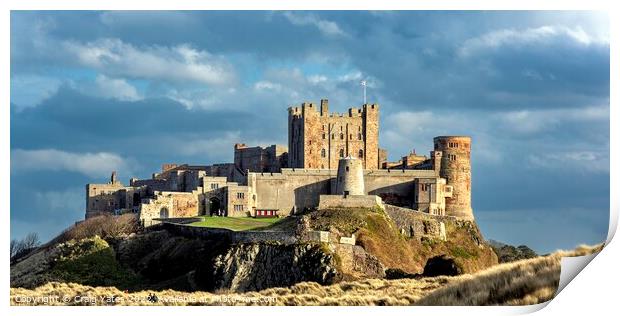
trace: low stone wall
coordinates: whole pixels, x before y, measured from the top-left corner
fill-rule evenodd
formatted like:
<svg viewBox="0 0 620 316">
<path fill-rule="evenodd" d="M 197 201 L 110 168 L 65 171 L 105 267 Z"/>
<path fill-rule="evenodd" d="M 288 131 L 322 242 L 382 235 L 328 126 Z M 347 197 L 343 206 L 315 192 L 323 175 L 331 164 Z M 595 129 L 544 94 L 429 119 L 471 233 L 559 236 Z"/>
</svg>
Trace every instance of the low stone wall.
<svg viewBox="0 0 620 316">
<path fill-rule="evenodd" d="M 327 231 L 309 231 L 307 235 L 307 241 L 324 242 L 329 242 L 330 233 Z"/>
<path fill-rule="evenodd" d="M 275 231 L 245 231 L 237 232 L 231 231 L 231 238 L 233 243 L 245 243 L 268 242 L 278 242 L 284 244 L 294 244 L 298 242 L 298 239 L 293 232 Z"/>
<path fill-rule="evenodd" d="M 381 197 L 374 195 L 350 195 L 345 197 L 340 195 L 320 195 L 319 205 L 319 209 L 338 208 L 366 208 L 376 206 L 383 208 L 383 203 Z"/>
<path fill-rule="evenodd" d="M 279 242 L 283 244 L 294 244 L 299 241 L 293 232 L 273 231 L 234 231 L 220 228 L 200 227 L 177 224 L 168 222 L 163 222 L 161 228 L 166 230 L 172 234 L 190 238 L 215 239 L 227 240 L 233 243 L 246 243 L 269 242 Z"/>
<path fill-rule="evenodd" d="M 409 209 L 386 204 L 385 207 L 386 212 L 397 225 L 399 229 L 405 236 L 417 238 L 427 237 L 438 238 L 444 240 L 446 239 L 445 222 L 455 220 L 456 218 L 452 216 L 446 216 L 434 215 Z"/>
<path fill-rule="evenodd" d="M 356 239 L 355 234 L 352 234 L 351 237 L 340 237 L 340 244 L 344 244 L 355 245 L 356 243 Z"/>
</svg>

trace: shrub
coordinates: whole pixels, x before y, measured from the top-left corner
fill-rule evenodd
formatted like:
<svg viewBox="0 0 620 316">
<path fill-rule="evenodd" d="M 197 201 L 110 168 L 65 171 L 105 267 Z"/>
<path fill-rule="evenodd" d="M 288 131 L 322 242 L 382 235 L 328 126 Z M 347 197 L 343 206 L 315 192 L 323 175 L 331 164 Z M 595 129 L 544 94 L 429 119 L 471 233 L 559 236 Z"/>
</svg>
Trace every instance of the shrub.
<svg viewBox="0 0 620 316">
<path fill-rule="evenodd" d="M 71 240 L 78 240 L 86 238 L 91 238 L 95 236 L 99 236 L 104 239 L 111 238 L 116 238 L 133 233 L 137 233 L 141 230 L 141 226 L 137 214 L 124 214 L 119 216 L 105 215 L 89 218 L 81 222 L 77 223 L 63 232 L 49 243 L 48 244 L 49 246 Z"/>
<path fill-rule="evenodd" d="M 104 286 L 131 287 L 138 283 L 138 279 L 136 275 L 130 271 L 122 267 L 116 260 L 114 251 L 105 240 L 95 236 L 95 237 L 59 244 L 58 247 L 60 254 L 51 271 L 52 278 L 68 282 L 77 283 L 94 286 Z"/>
<path fill-rule="evenodd" d="M 477 254 L 473 253 L 474 254 L 471 253 L 466 249 L 462 247 L 458 246 L 454 246 L 454 247 L 450 249 L 451 254 L 455 257 L 459 257 L 461 258 L 468 259 L 472 258 L 477 257 Z"/>
</svg>

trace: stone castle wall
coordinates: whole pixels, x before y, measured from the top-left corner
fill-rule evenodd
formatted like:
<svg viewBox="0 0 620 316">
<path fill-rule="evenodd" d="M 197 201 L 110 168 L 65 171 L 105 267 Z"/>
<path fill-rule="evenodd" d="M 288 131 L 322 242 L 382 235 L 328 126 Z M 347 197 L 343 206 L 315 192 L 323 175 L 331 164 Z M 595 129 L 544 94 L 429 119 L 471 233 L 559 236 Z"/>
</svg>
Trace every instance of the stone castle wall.
<svg viewBox="0 0 620 316">
<path fill-rule="evenodd" d="M 244 173 L 248 170 L 252 172 L 279 172 L 282 168 L 287 166 L 287 148 L 284 146 L 274 145 L 264 148 L 259 146 L 253 147 L 248 147 L 244 144 L 235 144 L 234 149 L 234 165 L 240 172 Z"/>
<path fill-rule="evenodd" d="M 398 207 L 387 204 L 385 206 L 385 211 L 396 224 L 402 234 L 408 237 L 415 238 L 429 237 L 433 238 L 446 239 L 445 223 L 448 221 L 453 221 L 457 218 L 448 216 L 438 216 L 405 208 Z"/>
<path fill-rule="evenodd" d="M 168 218 L 191 217 L 200 215 L 200 200 L 198 195 L 187 192 L 158 192 L 153 198 L 149 199 L 147 203 L 143 203 L 140 208 L 140 218 L 145 226 L 149 226 L 155 223 L 153 220 L 159 218 Z"/>
<path fill-rule="evenodd" d="M 296 209 L 300 211 L 306 208 L 316 208 L 319 204 L 319 195 L 330 195 L 334 186 L 337 174 L 336 170 L 306 169 L 282 169 L 282 173 L 248 173 L 248 184 L 253 197 L 256 196 L 256 202 L 253 206 L 259 209 L 279 209 L 284 216 L 289 215 Z M 395 203 L 408 207 L 412 207 L 415 186 L 414 181 L 419 178 L 431 178 L 436 177 L 433 170 L 364 170 L 365 194 L 379 196 L 387 203 Z"/>
<path fill-rule="evenodd" d="M 339 195 L 321 195 L 318 207 L 320 209 L 347 208 L 367 208 L 378 207 L 383 208 L 383 204 L 381 198 L 375 195 L 353 195 L 344 197 Z"/>
</svg>

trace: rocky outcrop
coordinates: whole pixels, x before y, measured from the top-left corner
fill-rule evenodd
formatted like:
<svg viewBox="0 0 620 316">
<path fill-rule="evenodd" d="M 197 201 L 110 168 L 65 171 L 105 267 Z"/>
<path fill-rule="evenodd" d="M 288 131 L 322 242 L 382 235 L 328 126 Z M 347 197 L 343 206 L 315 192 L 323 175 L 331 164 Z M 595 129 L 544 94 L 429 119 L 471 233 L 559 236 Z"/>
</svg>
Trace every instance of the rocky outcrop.
<svg viewBox="0 0 620 316">
<path fill-rule="evenodd" d="M 330 284 L 336 281 L 339 275 L 333 254 L 318 244 L 304 244 L 286 245 L 259 243 L 252 244 L 241 244 L 233 245 L 223 254 L 216 257 L 212 265 L 211 275 L 205 275 L 204 271 L 197 273 L 197 278 L 212 279 L 212 288 L 216 290 L 222 289 L 240 292 L 258 290 L 278 286 L 289 286 L 302 281 L 312 281 L 322 284 Z"/>
<path fill-rule="evenodd" d="M 343 274 L 343 278 L 353 280 L 363 278 L 381 278 L 385 277 L 385 268 L 377 258 L 364 250 L 361 246 L 345 244 L 333 244 L 334 252 L 339 262 L 339 270 Z"/>
</svg>

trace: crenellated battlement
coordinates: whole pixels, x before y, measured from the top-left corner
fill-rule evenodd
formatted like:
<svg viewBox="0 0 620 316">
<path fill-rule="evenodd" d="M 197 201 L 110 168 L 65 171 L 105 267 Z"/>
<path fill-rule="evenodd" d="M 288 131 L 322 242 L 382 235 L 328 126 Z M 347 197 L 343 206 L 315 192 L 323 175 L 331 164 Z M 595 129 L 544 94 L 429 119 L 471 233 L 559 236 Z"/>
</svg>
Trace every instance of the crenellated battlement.
<svg viewBox="0 0 620 316">
<path fill-rule="evenodd" d="M 86 187 L 86 216 L 125 211 L 140 212 L 142 220 L 163 217 L 205 214 L 231 216 L 255 216 L 257 210 L 278 210 L 280 215 L 287 216 L 301 210 L 317 207 L 320 196 L 336 192 L 340 195 L 357 196 L 373 195 L 381 197 L 385 203 L 403 206 L 428 214 L 456 216 L 460 219 L 473 220 L 471 205 L 471 138 L 466 136 L 439 136 L 434 138 L 434 147 L 429 156 L 419 155 L 413 150 L 396 163 L 387 161 L 387 152 L 379 148 L 379 104 L 367 104 L 350 108 L 344 113 L 330 112 L 328 99 L 322 99 L 319 104 L 306 102 L 288 108 L 288 146 L 272 145 L 267 147 L 249 146 L 242 142 L 234 143 L 234 162 L 204 166 L 170 163 L 162 165 L 162 172 L 154 175 L 152 179 L 143 180 L 132 178 L 128 187 L 119 183 L 114 172 L 107 184 L 91 184 Z M 342 161 L 356 164 L 343 164 L 338 172 L 339 165 Z"/>
<path fill-rule="evenodd" d="M 336 169 L 339 158 L 351 156 L 361 159 L 364 169 L 376 169 L 380 168 L 378 143 L 379 123 L 379 104 L 364 104 L 360 107 L 350 107 L 346 113 L 329 112 L 329 103 L 327 99 L 322 99 L 319 106 L 311 102 L 303 102 L 300 107 L 289 107 L 289 167 L 311 169 Z"/>
</svg>

